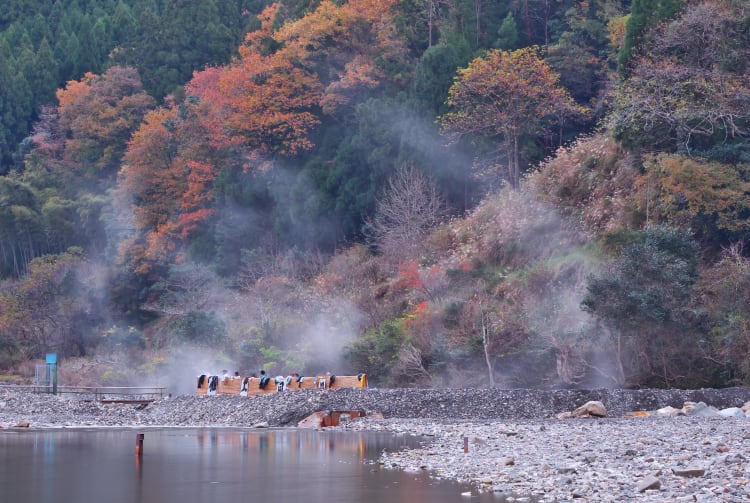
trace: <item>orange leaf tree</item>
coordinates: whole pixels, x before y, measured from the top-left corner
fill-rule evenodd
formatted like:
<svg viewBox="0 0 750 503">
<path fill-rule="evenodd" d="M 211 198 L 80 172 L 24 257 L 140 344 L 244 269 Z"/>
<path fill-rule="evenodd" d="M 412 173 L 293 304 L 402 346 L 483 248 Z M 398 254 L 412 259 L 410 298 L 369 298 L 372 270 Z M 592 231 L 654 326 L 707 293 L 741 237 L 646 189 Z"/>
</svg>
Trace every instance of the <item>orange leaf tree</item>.
<svg viewBox="0 0 750 503">
<path fill-rule="evenodd" d="M 197 72 L 186 88 L 186 95 L 198 98 L 202 108 L 202 122 L 210 133 L 213 144 L 223 146 L 241 146 L 252 154 L 251 159 L 263 155 L 294 155 L 313 146 L 306 135 L 320 122 L 313 112 L 323 89 L 315 76 L 296 60 L 284 56 L 277 49 L 279 45 L 274 39 L 273 23 L 279 6 L 273 5 L 264 10 L 259 17 L 261 21 L 261 28 L 247 35 L 244 45 L 239 48 L 240 58 L 229 66 Z"/>
<path fill-rule="evenodd" d="M 409 64 L 404 58 L 408 52 L 403 42 L 403 38 L 398 35 L 393 9 L 397 2 L 393 0 L 352 0 L 339 4 L 329 0 L 321 3 L 315 11 L 296 22 L 285 25 L 275 34 L 275 38 L 282 48 L 279 52 L 292 59 L 303 61 L 306 66 L 316 73 L 325 89 L 320 104 L 324 113 L 333 114 L 350 103 L 355 93 L 378 86 L 389 78 L 398 78 L 397 73 L 392 76 L 392 70 Z"/>
<path fill-rule="evenodd" d="M 327 0 L 300 20 L 276 26 L 278 6 L 269 6 L 260 14 L 261 27 L 247 36 L 236 61 L 224 67 L 211 67 L 196 73 L 186 87 L 186 99 L 178 106 L 159 110 L 149 115 L 129 144 L 122 173 L 122 193 L 132 198 L 136 235 L 124 245 L 140 272 L 146 272 L 152 263 L 179 259 L 181 244 L 213 211 L 213 182 L 221 170 L 231 170 L 241 165 L 244 170 L 265 168 L 275 156 L 294 156 L 314 147 L 310 137 L 323 113 L 334 113 L 348 102 L 355 91 L 377 86 L 386 75 L 379 62 L 400 59 L 406 53 L 394 39 L 395 25 L 390 11 L 396 0 L 352 0 L 341 5 Z"/>
<path fill-rule="evenodd" d="M 136 235 L 125 243 L 124 253 L 129 256 L 136 270 L 142 273 L 147 272 L 153 263 L 167 263 L 173 260 L 180 260 L 181 245 L 200 224 L 212 213 L 213 182 L 219 172 L 220 154 L 209 142 L 206 129 L 201 125 L 188 104 L 180 110 L 176 107 L 158 109 L 148 114 L 139 130 L 131 137 L 125 157 L 126 162 L 121 171 L 120 195 L 125 195 L 131 204 Z"/>
<path fill-rule="evenodd" d="M 230 144 L 243 146 L 254 154 L 251 158 L 266 154 L 294 155 L 314 147 L 308 135 L 320 122 L 320 113 L 332 114 L 348 103 L 356 91 L 378 86 L 386 74 L 377 62 L 400 60 L 406 52 L 396 37 L 391 7 L 395 4 L 395 0 L 353 0 L 340 5 L 331 1 L 324 1 L 314 10 L 299 20 L 274 28 L 278 5 L 271 5 L 260 14 L 261 28 L 247 35 L 245 42 L 239 49 L 240 58 L 228 67 L 208 69 L 197 73 L 185 89 L 188 95 L 196 96 L 205 105 L 204 120 L 215 137 Z"/>
<path fill-rule="evenodd" d="M 58 108 L 60 133 L 65 136 L 65 148 L 64 157 L 83 170 L 95 173 L 102 172 L 113 175 L 120 163 L 128 139 L 138 126 L 146 113 L 154 106 L 154 101 L 143 89 L 136 69 L 113 66 L 103 75 L 88 73 L 79 81 L 69 81 L 65 88 L 58 90 L 57 95 L 59 104 Z"/>
<path fill-rule="evenodd" d="M 492 140 L 497 139 L 502 141 L 508 161 L 507 177 L 512 186 L 517 187 L 521 175 L 520 141 L 524 135 L 537 135 L 550 125 L 556 123 L 562 125 L 563 117 L 583 113 L 583 109 L 575 104 L 567 91 L 558 84 L 559 77 L 539 55 L 539 49 L 534 46 L 512 51 L 494 50 L 473 60 L 467 68 L 459 70 L 456 80 L 449 92 L 447 103 L 453 109 L 440 118 L 443 130 L 456 139 L 466 135 Z"/>
</svg>

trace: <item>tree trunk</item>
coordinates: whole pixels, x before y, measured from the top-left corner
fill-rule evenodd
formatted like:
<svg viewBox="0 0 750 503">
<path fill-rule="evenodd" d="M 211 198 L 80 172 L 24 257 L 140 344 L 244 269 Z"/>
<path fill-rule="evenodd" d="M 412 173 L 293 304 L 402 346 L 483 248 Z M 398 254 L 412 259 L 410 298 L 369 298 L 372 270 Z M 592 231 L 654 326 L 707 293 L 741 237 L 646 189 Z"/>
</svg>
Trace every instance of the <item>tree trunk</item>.
<svg viewBox="0 0 750 503">
<path fill-rule="evenodd" d="M 485 359 L 488 370 L 489 385 L 490 389 L 495 387 L 494 372 L 494 367 L 490 353 L 490 336 L 485 313 L 483 311 L 480 316 L 481 320 L 481 325 L 483 341 L 483 346 Z"/>
<path fill-rule="evenodd" d="M 481 0 L 475 0 L 475 4 L 476 26 L 476 46 L 478 47 L 480 46 L 481 26 L 481 11 L 482 9 Z"/>
<path fill-rule="evenodd" d="M 616 359 L 619 385 L 624 385 L 625 381 L 625 374 L 622 362 L 622 335 L 618 332 L 616 336 Z"/>
<path fill-rule="evenodd" d="M 528 0 L 525 0 L 524 4 L 524 15 L 525 25 L 527 37 L 527 40 L 530 44 L 532 35 L 531 31 L 531 27 L 529 11 Z"/>
<path fill-rule="evenodd" d="M 428 47 L 432 47 L 433 18 L 434 0 L 428 0 Z"/>
<path fill-rule="evenodd" d="M 512 144 L 510 156 L 510 177 L 511 186 L 515 189 L 519 188 L 520 178 L 519 155 L 519 142 L 518 133 L 514 127 L 512 134 Z"/>
</svg>

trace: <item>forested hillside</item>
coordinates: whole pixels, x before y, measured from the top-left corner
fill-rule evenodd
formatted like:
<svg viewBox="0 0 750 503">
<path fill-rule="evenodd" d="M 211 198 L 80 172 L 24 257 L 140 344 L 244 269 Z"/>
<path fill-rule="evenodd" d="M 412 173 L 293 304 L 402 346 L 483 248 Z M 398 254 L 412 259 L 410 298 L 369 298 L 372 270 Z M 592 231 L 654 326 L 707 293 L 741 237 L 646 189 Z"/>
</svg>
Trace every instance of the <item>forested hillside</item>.
<svg viewBox="0 0 750 503">
<path fill-rule="evenodd" d="M 202 371 L 229 368 L 248 374 L 262 367 L 272 373 L 367 372 L 374 385 L 543 387 L 604 386 L 728 386 L 750 382 L 750 263 L 744 246 L 750 229 L 750 0 L 603 0 L 377 0 L 319 1 L 215 0 L 17 1 L 0 14 L 0 368 L 25 373 L 29 362 L 55 351 L 102 384 L 130 383 L 136 375 L 183 383 Z"/>
</svg>

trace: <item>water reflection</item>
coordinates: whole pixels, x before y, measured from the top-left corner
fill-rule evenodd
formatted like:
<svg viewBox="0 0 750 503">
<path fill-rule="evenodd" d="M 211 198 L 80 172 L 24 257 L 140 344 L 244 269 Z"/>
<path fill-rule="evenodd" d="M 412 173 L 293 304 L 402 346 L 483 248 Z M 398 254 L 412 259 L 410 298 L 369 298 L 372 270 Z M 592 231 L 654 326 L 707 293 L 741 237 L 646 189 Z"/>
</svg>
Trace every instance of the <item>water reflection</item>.
<svg viewBox="0 0 750 503">
<path fill-rule="evenodd" d="M 462 492 L 471 490 L 466 486 L 432 480 L 424 474 L 410 474 L 382 468 L 366 461 L 376 459 L 382 449 L 398 449 L 407 444 L 415 447 L 417 441 L 408 437 L 397 438 L 387 434 L 296 430 L 161 429 L 157 430 L 84 430 L 0 432 L 0 502 L 38 503 L 97 503 L 102 502 L 127 503 L 267 502 L 271 503 L 328 502 L 418 502 L 443 503 L 460 501 Z M 145 432 L 142 456 L 137 456 L 135 450 L 136 433 Z M 485 493 L 470 501 L 502 501 Z"/>
</svg>

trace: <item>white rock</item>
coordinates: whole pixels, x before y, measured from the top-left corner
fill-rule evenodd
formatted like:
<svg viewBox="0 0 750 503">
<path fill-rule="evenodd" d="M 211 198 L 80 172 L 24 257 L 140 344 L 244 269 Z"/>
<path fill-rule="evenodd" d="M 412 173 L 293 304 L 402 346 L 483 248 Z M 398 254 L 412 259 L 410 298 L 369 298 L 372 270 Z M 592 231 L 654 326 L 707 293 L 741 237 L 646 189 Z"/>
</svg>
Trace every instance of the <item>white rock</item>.
<svg viewBox="0 0 750 503">
<path fill-rule="evenodd" d="M 723 409 L 719 411 L 719 414 L 724 417 L 735 417 L 744 418 L 745 414 L 740 407 L 732 407 L 730 408 Z"/>
<path fill-rule="evenodd" d="M 677 414 L 682 412 L 682 410 L 669 406 L 658 409 L 655 412 L 657 416 L 676 416 Z"/>
<path fill-rule="evenodd" d="M 657 490 L 661 488 L 661 483 L 659 479 L 651 475 L 647 476 L 637 484 L 637 488 L 636 488 L 638 492 L 644 492 L 647 490 Z"/>
<path fill-rule="evenodd" d="M 683 407 L 683 411 L 687 416 L 706 417 L 720 417 L 718 410 L 714 407 L 710 407 L 703 402 L 693 403 L 695 402 L 685 402 Z"/>
</svg>

